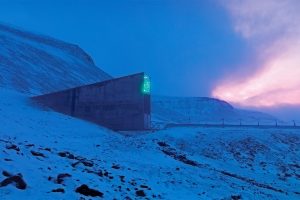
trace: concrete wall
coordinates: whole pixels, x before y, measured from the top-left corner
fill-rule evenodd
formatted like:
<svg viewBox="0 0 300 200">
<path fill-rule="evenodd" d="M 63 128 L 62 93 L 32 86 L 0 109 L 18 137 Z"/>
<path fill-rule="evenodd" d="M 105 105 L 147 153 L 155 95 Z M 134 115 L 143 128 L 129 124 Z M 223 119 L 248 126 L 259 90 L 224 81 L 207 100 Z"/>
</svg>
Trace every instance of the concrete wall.
<svg viewBox="0 0 300 200">
<path fill-rule="evenodd" d="M 86 120 L 105 126 L 114 130 L 139 130 L 150 129 L 150 95 L 141 93 L 144 79 L 144 73 L 140 73 L 129 76 L 119 78 L 84 86 L 79 87 L 44 95 L 33 97 L 34 100 L 59 112 Z"/>
</svg>

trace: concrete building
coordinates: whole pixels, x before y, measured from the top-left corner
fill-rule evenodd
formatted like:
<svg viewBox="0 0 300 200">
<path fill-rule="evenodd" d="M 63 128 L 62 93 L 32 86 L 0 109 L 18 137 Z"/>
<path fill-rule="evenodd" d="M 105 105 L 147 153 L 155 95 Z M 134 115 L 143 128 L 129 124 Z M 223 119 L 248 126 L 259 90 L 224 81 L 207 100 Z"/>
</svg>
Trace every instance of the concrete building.
<svg viewBox="0 0 300 200">
<path fill-rule="evenodd" d="M 43 95 L 32 97 L 33 100 L 56 111 L 75 117 L 96 123 L 114 130 L 141 130 L 150 129 L 151 114 L 150 105 L 150 82 L 149 77 L 142 73 L 109 80 L 89 85 L 87 85 Z"/>
</svg>

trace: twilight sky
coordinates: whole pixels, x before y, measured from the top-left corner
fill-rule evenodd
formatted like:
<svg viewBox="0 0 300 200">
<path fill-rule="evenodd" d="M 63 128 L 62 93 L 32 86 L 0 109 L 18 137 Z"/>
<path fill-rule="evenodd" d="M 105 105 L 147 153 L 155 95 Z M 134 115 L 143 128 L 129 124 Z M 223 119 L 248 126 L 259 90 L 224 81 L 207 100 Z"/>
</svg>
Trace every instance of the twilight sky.
<svg viewBox="0 0 300 200">
<path fill-rule="evenodd" d="M 300 105 L 300 16 L 300 0 L 157 0 L 31 0 L 0 0 L 0 22 L 14 25 L 38 33 L 49 35 L 62 40 L 80 45 L 85 50 L 93 57 L 96 64 L 105 71 L 116 77 L 142 71 L 148 73 L 152 79 L 153 93 L 157 94 L 179 96 L 214 96 L 244 107 L 267 107 L 281 105 Z"/>
</svg>

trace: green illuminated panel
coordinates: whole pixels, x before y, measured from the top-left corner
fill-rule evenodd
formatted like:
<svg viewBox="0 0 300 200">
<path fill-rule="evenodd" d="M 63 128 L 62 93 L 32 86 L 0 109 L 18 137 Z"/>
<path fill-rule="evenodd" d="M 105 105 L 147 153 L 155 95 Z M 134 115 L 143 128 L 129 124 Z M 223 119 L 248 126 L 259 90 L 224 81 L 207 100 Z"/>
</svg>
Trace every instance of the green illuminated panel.
<svg viewBox="0 0 300 200">
<path fill-rule="evenodd" d="M 149 76 L 145 75 L 144 76 L 144 80 L 142 88 L 142 92 L 145 94 L 150 94 L 151 88 L 151 84 Z"/>
</svg>

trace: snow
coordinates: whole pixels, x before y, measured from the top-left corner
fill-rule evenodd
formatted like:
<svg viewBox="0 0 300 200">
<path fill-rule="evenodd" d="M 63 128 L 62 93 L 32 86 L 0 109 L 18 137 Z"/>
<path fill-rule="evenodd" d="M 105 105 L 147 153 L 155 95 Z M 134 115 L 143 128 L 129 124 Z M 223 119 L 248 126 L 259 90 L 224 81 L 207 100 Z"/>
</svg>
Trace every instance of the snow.
<svg viewBox="0 0 300 200">
<path fill-rule="evenodd" d="M 43 110 L 31 102 L 26 95 L 2 88 L 0 92 L 0 119 L 2 123 L 0 130 L 0 171 L 7 171 L 13 174 L 21 173 L 28 186 L 25 190 L 20 190 L 11 185 L 0 188 L 1 199 L 74 199 L 86 197 L 75 192 L 76 188 L 83 184 L 87 184 L 91 188 L 101 191 L 104 199 L 126 199 L 126 195 L 132 199 L 142 199 L 136 195 L 135 188 L 144 190 L 149 199 L 230 199 L 240 196 L 244 199 L 300 199 L 300 135 L 298 129 L 262 129 L 182 127 L 173 128 L 151 132 L 134 132 L 129 136 L 111 131 L 102 127 L 48 110 Z M 86 166 L 80 163 L 72 167 L 77 160 L 59 156 L 58 153 L 66 151 L 92 162 L 94 166 Z M 55 183 L 55 178 L 62 173 L 67 173 L 72 176 L 65 178 L 62 184 Z M 31 151 L 43 153 L 46 157 L 37 157 L 32 155 Z M 191 161 L 196 162 L 196 166 L 186 164 L 182 156 Z M 55 193 L 50 191 L 62 187 L 66 193 Z M 11 144 L 15 144 L 21 150 L 7 149 Z M 106 176 L 95 175 L 99 171 L 110 173 Z M 0 174 L 0 181 L 6 178 Z M 119 177 L 124 175 L 124 183 Z M 151 189 L 144 188 L 140 185 L 145 185 Z"/>
<path fill-rule="evenodd" d="M 182 123 L 214 124 L 221 124 L 223 119 L 225 124 L 230 124 L 237 125 L 241 123 L 245 125 L 257 125 L 258 121 L 262 124 L 269 125 L 274 125 L 276 118 L 267 114 L 263 113 L 245 110 L 237 109 L 232 106 L 228 103 L 224 101 L 212 98 L 204 97 L 176 97 L 156 96 L 152 96 L 152 118 L 155 124 Z"/>
<path fill-rule="evenodd" d="M 93 61 L 89 55 L 76 45 L 70 44 L 49 37 L 31 33 L 8 26 L 0 24 L 0 86 L 35 95 L 69 88 L 85 84 L 94 83 L 100 81 L 106 80 L 112 77 L 104 72 L 93 63 Z"/>
<path fill-rule="evenodd" d="M 6 26 L 0 25 L 0 138 L 0 200 L 7 200 L 32 199 L 30 200 L 75 199 L 191 199 L 300 199 L 300 129 L 294 128 L 281 129 L 276 127 L 265 129 L 253 127 L 214 127 L 184 126 L 140 132 L 114 132 L 103 127 L 40 107 L 30 100 L 30 96 L 108 79 L 111 77 L 95 66 L 91 58 L 77 46 L 48 37 L 30 33 Z M 174 123 L 220 123 L 223 117 L 226 123 L 238 123 L 241 118 L 243 123 L 274 122 L 275 118 L 266 114 L 236 109 L 226 102 L 209 98 L 183 98 L 154 96 L 152 102 L 154 125 Z M 76 189 L 84 184 L 102 193 L 104 197 L 92 197 L 77 193 Z M 28 186 L 24 189 L 17 189 L 17 183 L 2 185 L 3 181 L 16 176 L 24 180 Z M 53 192 L 57 189 L 65 192 Z"/>
</svg>

